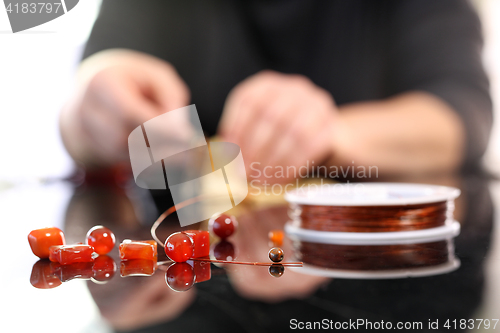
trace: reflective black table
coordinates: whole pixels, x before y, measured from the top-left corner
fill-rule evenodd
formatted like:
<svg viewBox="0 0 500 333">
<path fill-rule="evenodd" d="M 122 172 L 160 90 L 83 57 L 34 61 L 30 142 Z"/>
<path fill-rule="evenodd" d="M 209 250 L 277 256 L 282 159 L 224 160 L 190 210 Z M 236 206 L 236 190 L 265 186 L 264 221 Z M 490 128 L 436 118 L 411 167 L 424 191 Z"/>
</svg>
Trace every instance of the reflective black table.
<svg viewBox="0 0 500 333">
<path fill-rule="evenodd" d="M 188 291 L 174 291 L 165 282 L 171 265 L 160 246 L 157 266 L 152 267 L 147 264 L 128 265 L 120 262 L 117 246 L 109 255 L 108 275 L 97 278 L 91 267 L 56 268 L 47 261 L 40 261 L 32 254 L 26 239 L 30 230 L 47 226 L 57 226 L 64 230 L 67 243 L 83 242 L 88 229 L 96 225 L 105 225 L 115 232 L 118 244 L 125 239 L 151 239 L 150 230 L 152 223 L 159 214 L 147 192 L 138 191 L 135 187 L 73 185 L 68 182 L 58 181 L 47 184 L 23 184 L 0 191 L 0 216 L 4 229 L 2 245 L 4 259 L 2 269 L 2 331 L 99 332 L 123 331 L 146 332 L 273 332 L 308 329 L 375 331 L 405 329 L 416 331 L 470 331 L 479 332 L 500 330 L 500 271 L 498 243 L 499 234 L 495 232 L 495 208 L 500 202 L 499 182 L 476 175 L 428 179 L 396 180 L 454 186 L 461 189 L 462 194 L 456 201 L 455 219 L 461 223 L 461 233 L 456 237 L 427 243 L 379 246 L 321 246 L 300 243 L 286 237 L 282 246 L 286 261 L 307 260 L 303 268 L 289 268 L 270 270 L 268 266 L 253 266 L 234 264 L 191 265 L 199 280 Z M 269 262 L 268 253 L 271 246 L 268 236 L 270 230 L 282 230 L 288 220 L 287 205 L 282 198 L 261 198 L 247 201 L 236 211 L 240 229 L 218 251 L 235 260 L 247 262 Z M 159 238 L 166 238 L 170 233 L 187 228 L 180 228 L 174 213 L 158 229 Z M 170 269 L 170 274 L 186 274 L 184 269 Z M 207 227 L 202 223 L 193 227 Z"/>
</svg>

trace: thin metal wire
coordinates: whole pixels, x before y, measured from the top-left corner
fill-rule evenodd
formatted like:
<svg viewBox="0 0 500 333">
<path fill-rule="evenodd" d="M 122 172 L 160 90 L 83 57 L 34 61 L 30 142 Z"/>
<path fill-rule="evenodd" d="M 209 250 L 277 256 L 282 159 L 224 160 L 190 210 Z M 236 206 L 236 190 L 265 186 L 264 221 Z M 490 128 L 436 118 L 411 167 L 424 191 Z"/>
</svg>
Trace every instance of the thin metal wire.
<svg viewBox="0 0 500 333">
<path fill-rule="evenodd" d="M 176 206 L 171 207 L 161 214 L 151 227 L 151 234 L 153 238 L 160 246 L 165 247 L 164 242 L 160 241 L 156 234 L 156 231 L 160 224 L 171 214 L 178 210 L 177 209 L 181 209 L 202 199 L 204 196 L 199 196 L 185 201 Z M 201 258 L 193 258 L 189 260 L 217 263 L 238 264 L 242 265 L 261 266 L 269 266 L 276 265 L 289 266 L 302 267 L 304 263 L 300 262 L 281 262 L 277 263 L 271 262 L 272 263 L 254 262 L 230 261 L 224 260 Z M 168 261 L 163 263 L 161 264 L 168 263 L 172 261 Z"/>
<path fill-rule="evenodd" d="M 176 206 L 172 206 L 160 215 L 156 221 L 154 223 L 151 228 L 151 234 L 154 240 L 160 244 L 160 246 L 164 247 L 164 242 L 160 241 L 156 234 L 156 230 L 165 219 L 167 217 L 171 214 L 178 210 Z M 201 200 L 202 196 L 199 196 L 194 198 L 186 200 L 178 205 L 178 209 L 184 208 L 185 207 L 200 200 Z"/>
</svg>

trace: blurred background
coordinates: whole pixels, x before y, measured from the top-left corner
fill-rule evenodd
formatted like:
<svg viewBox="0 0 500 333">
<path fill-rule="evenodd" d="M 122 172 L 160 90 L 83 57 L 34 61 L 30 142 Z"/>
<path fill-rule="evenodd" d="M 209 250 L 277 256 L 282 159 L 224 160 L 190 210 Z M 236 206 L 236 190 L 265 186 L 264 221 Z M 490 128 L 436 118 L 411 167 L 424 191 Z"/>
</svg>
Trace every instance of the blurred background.
<svg viewBox="0 0 500 333">
<path fill-rule="evenodd" d="M 6 207 L 14 212 L 23 207 L 9 207 L 10 197 L 16 196 L 17 191 L 10 191 L 14 186 L 19 187 L 30 186 L 37 183 L 42 179 L 65 177 L 73 171 L 73 165 L 62 144 L 58 129 L 58 115 L 72 88 L 74 75 L 85 43 L 98 12 L 100 0 L 86 0 L 79 2 L 75 9 L 55 20 L 23 32 L 12 34 L 6 12 L 0 9 L 0 125 L 0 196 L 2 209 Z M 492 94 L 494 99 L 496 119 L 500 116 L 500 0 L 475 0 L 474 3 L 482 20 L 485 40 L 484 57 L 484 64 L 490 76 Z M 496 175 L 500 175 L 500 123 L 496 121 L 484 163 L 486 169 Z M 32 202 L 32 213 L 42 213 L 49 216 L 62 212 L 60 197 L 50 198 L 50 191 L 42 192 L 46 197 L 41 206 L 37 197 L 40 193 L 35 191 L 27 200 Z M 497 307 L 500 300 L 500 291 L 490 285 L 487 294 L 488 301 L 481 318 L 488 318 L 488 312 Z M 492 276 L 500 280 L 500 245 L 495 243 L 488 260 L 496 264 L 490 266 Z M 496 203 L 500 198 L 500 186 L 494 182 L 491 189 Z M 92 302 L 88 295 L 79 295 L 80 302 Z M 17 221 L 2 221 L 5 225 Z M 54 191 L 54 196 L 61 196 L 60 192 Z M 54 220 L 61 220 L 61 216 L 54 216 Z M 30 272 L 23 272 L 24 276 L 28 276 Z M 22 223 L 22 217 L 17 222 Z M 24 280 L 19 283 L 28 283 Z"/>
<path fill-rule="evenodd" d="M 65 175 L 71 171 L 72 164 L 62 145 L 57 127 L 58 114 L 72 88 L 74 72 L 78 64 L 83 48 L 99 9 L 100 0 L 87 0 L 78 2 L 78 7 L 55 20 L 20 33 L 12 34 L 6 12 L 0 9 L 0 37 L 2 48 L 0 55 L 0 122 L 3 126 L 0 136 L 0 149 L 2 153 L 0 168 L 0 186 L 4 187 L 11 183 L 34 181 L 40 177 L 49 177 Z M 499 115 L 500 87 L 500 63 L 496 60 L 500 59 L 500 0 L 475 0 L 474 3 L 482 20 L 485 39 L 484 63 L 490 75 L 492 92 L 496 107 L 496 114 Z M 496 174 L 500 174 L 500 126 L 497 121 L 494 128 L 489 148 L 484 160 L 486 168 Z"/>
</svg>

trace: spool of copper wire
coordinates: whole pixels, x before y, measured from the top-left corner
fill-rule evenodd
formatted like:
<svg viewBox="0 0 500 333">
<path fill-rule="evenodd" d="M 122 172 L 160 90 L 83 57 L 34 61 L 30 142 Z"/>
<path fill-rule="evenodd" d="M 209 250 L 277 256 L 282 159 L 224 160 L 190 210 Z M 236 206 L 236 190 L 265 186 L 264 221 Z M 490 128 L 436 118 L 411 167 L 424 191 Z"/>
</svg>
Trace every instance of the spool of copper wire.
<svg viewBox="0 0 500 333">
<path fill-rule="evenodd" d="M 361 183 L 354 185 L 341 184 L 345 187 L 316 187 L 312 189 L 302 189 L 287 193 L 286 198 L 290 205 L 289 215 L 295 228 L 330 232 L 366 233 L 411 231 L 436 228 L 453 223 L 454 200 L 461 192 L 457 189 L 449 187 L 415 184 L 375 183 Z"/>
<path fill-rule="evenodd" d="M 450 206 L 445 202 L 439 202 L 437 203 L 401 206 L 333 206 L 301 205 L 297 204 L 293 205 L 293 214 L 295 214 L 302 228 L 315 230 L 328 231 L 351 232 L 379 232 L 402 231 L 425 229 L 437 227 L 444 225 L 450 212 Z"/>
</svg>

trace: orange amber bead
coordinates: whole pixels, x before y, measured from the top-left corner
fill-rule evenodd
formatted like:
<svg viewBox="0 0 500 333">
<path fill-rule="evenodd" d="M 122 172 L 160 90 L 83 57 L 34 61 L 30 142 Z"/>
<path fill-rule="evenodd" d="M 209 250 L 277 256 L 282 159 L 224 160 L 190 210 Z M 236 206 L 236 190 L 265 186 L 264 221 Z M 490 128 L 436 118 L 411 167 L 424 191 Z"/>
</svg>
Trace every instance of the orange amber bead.
<svg viewBox="0 0 500 333">
<path fill-rule="evenodd" d="M 49 260 L 53 262 L 58 262 L 59 249 L 64 245 L 54 245 L 49 248 Z"/>
<path fill-rule="evenodd" d="M 278 247 L 282 246 L 284 237 L 284 234 L 282 230 L 273 230 L 269 232 L 269 239 L 273 245 Z"/>
<path fill-rule="evenodd" d="M 50 261 L 46 260 L 38 260 L 33 266 L 31 275 L 30 279 L 30 283 L 35 287 L 41 289 L 49 289 L 54 288 L 62 284 L 58 277 L 53 273 Z"/>
<path fill-rule="evenodd" d="M 150 276 L 154 274 L 157 267 L 156 261 L 143 259 L 133 259 L 131 260 L 121 261 L 120 266 L 120 273 L 121 277 L 134 276 Z"/>
<path fill-rule="evenodd" d="M 74 245 L 50 246 L 49 260 L 60 263 L 62 265 L 66 265 L 74 263 L 83 262 L 94 262 L 93 252 L 94 254 L 94 249 L 91 245 L 78 244 Z"/>
<path fill-rule="evenodd" d="M 39 229 L 34 230 L 29 233 L 28 238 L 29 243 L 32 250 L 35 255 L 41 258 L 49 258 L 49 247 L 56 245 L 65 245 L 65 240 L 63 232 L 59 228 L 53 227 L 49 228 L 45 228 Z"/>
<path fill-rule="evenodd" d="M 157 261 L 157 242 L 153 240 L 141 241 L 124 240 L 119 247 L 119 252 L 121 260 L 141 259 L 152 260 Z"/>
<path fill-rule="evenodd" d="M 97 254 L 102 255 L 109 253 L 113 249 L 115 245 L 115 237 L 112 231 L 108 228 L 101 226 L 95 226 L 88 231 L 86 238 L 87 244 L 93 246 Z"/>
<path fill-rule="evenodd" d="M 198 258 L 202 257 L 209 256 L 210 252 L 210 235 L 208 231 L 194 230 L 188 230 L 181 232 L 187 235 L 192 239 L 194 245 L 194 249 L 193 258 Z"/>
</svg>

